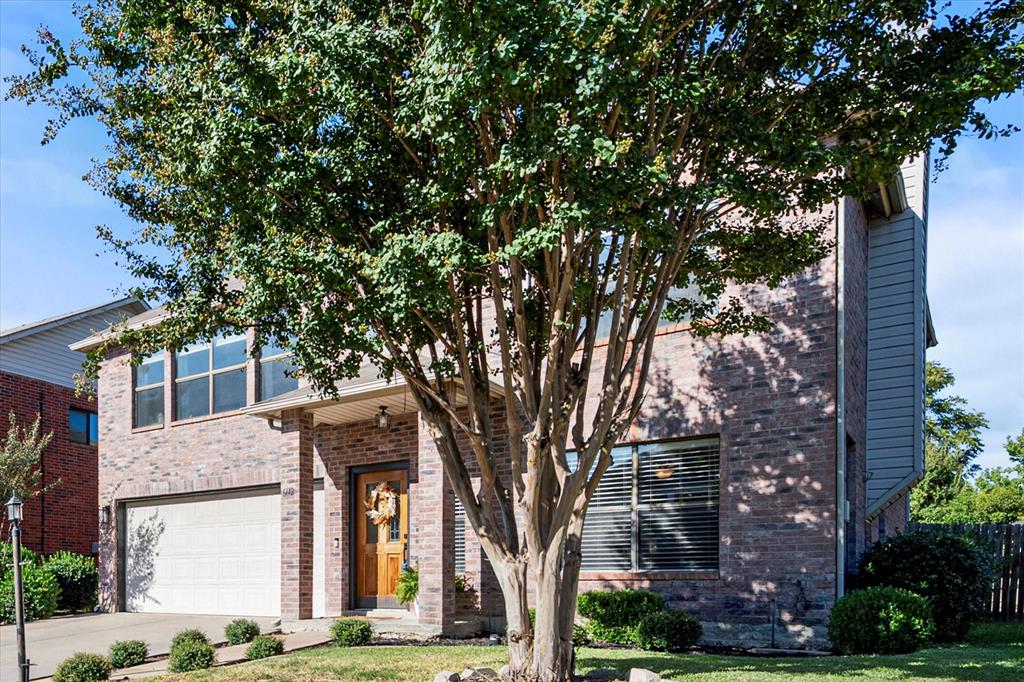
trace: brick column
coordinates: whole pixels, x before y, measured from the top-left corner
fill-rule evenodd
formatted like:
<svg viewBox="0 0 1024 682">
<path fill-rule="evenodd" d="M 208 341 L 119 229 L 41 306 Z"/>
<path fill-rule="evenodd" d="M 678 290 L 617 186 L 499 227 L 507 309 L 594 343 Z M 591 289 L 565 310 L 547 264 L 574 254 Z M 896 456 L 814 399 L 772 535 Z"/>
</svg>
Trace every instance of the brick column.
<svg viewBox="0 0 1024 682">
<path fill-rule="evenodd" d="M 280 461 L 281 499 L 281 527 L 280 531 L 281 553 L 280 577 L 281 581 L 281 619 L 312 619 L 313 572 L 313 495 L 314 445 L 312 416 L 293 409 L 283 415 L 282 424 L 283 442 Z"/>
<path fill-rule="evenodd" d="M 419 619 L 421 623 L 437 626 L 441 631 L 454 622 L 454 560 L 453 495 L 446 482 L 440 457 L 427 424 L 418 417 L 418 479 L 410 483 L 410 562 L 419 567 Z"/>
<path fill-rule="evenodd" d="M 476 592 L 477 608 L 480 615 L 488 618 L 485 624 L 488 628 L 492 628 L 490 617 L 504 617 L 504 602 L 496 576 L 475 532 L 467 518 L 465 526 L 466 573 L 471 579 Z M 473 477 L 474 491 L 479 493 L 480 487 L 480 477 Z M 498 514 L 497 504 L 493 503 Z"/>
</svg>

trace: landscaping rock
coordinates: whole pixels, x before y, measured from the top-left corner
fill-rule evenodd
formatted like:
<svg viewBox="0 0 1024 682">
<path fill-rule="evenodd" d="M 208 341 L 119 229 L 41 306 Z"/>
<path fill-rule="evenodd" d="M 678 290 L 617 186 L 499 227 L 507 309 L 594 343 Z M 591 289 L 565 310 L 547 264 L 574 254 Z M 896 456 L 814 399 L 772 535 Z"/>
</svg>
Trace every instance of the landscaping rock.
<svg viewBox="0 0 1024 682">
<path fill-rule="evenodd" d="M 590 671 L 584 679 L 590 682 L 611 682 L 625 679 L 622 673 L 615 669 L 609 668 L 601 668 Z"/>
<path fill-rule="evenodd" d="M 463 671 L 460 677 L 461 682 L 498 682 L 502 679 L 498 672 L 490 668 L 485 667 L 476 669 L 468 668 Z"/>
<path fill-rule="evenodd" d="M 637 668 L 634 668 L 630 671 L 629 682 L 661 682 L 661 677 L 656 673 L 649 670 Z"/>
<path fill-rule="evenodd" d="M 453 671 L 444 671 L 437 673 L 433 681 L 434 682 L 460 682 L 460 675 Z"/>
</svg>

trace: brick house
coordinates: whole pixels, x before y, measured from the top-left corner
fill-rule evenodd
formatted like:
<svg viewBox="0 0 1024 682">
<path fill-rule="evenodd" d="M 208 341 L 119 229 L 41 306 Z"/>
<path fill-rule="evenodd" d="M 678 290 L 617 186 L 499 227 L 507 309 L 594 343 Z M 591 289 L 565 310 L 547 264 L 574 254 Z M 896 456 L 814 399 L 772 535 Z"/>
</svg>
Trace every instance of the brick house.
<svg viewBox="0 0 1024 682">
<path fill-rule="evenodd" d="M 582 590 L 634 585 L 663 592 L 670 603 L 699 615 L 709 641 L 799 647 L 822 646 L 828 614 L 865 544 L 906 523 L 908 490 L 922 473 L 924 350 L 933 340 L 925 295 L 927 159 L 913 159 L 865 205 L 847 198 L 831 211 L 837 246 L 832 256 L 774 290 L 743 289 L 734 292 L 770 313 L 778 327 L 763 336 L 698 339 L 683 325 L 665 326 L 658 337 L 649 398 L 599 488 L 585 527 Z M 109 353 L 101 368 L 99 393 L 102 604 L 113 610 L 275 615 L 289 621 L 367 610 L 394 616 L 394 580 L 404 561 L 420 567 L 420 599 L 408 618 L 432 632 L 452 632 L 467 624 L 499 629 L 502 605 L 492 573 L 444 477 L 437 451 L 402 382 L 385 383 L 372 367 L 340 385 L 337 399 L 322 398 L 287 375 L 288 357 L 275 348 L 252 349 L 252 334 L 212 339 L 179 353 L 159 353 L 132 370 L 127 349 Z M 367 520 L 363 501 L 382 482 L 399 492 L 397 517 L 379 528 Z M 159 309 L 130 320 L 133 325 L 159 324 Z M 71 346 L 86 351 L 104 339 L 99 333 Z"/>
<path fill-rule="evenodd" d="M 9 426 L 8 416 L 13 413 L 20 428 L 27 428 L 40 416 L 40 432 L 54 435 L 41 456 L 40 468 L 43 487 L 59 480 L 49 491 L 24 502 L 23 540 L 30 549 L 48 554 L 62 549 L 86 554 L 95 553 L 98 539 L 97 510 L 97 411 L 95 402 L 88 397 L 75 395 L 73 375 L 81 370 L 82 356 L 68 348 L 68 344 L 91 332 L 148 309 L 147 305 L 133 298 L 125 298 L 0 332 L 0 418 L 4 436 Z"/>
</svg>

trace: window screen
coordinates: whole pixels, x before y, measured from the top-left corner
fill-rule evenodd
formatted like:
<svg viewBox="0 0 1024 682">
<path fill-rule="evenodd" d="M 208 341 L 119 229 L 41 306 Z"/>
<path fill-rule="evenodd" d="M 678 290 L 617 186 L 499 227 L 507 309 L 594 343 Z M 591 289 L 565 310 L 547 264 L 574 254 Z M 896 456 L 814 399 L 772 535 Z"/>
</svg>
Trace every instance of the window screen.
<svg viewBox="0 0 1024 682">
<path fill-rule="evenodd" d="M 465 572 L 466 568 L 466 547 L 465 543 L 466 521 L 466 517 L 464 508 L 457 495 L 455 496 L 454 503 L 454 570 L 457 575 Z"/>
<path fill-rule="evenodd" d="M 69 430 L 68 435 L 70 441 L 83 444 L 94 445 L 98 442 L 98 422 L 97 415 L 91 412 L 75 409 L 69 409 L 69 415 L 68 426 Z"/>
<path fill-rule="evenodd" d="M 180 420 L 235 410 L 246 405 L 246 339 L 244 334 L 219 334 L 211 341 L 194 344 L 175 354 L 175 419 Z"/>
<path fill-rule="evenodd" d="M 718 570 L 718 528 L 719 440 L 704 438 L 620 447 L 613 450 L 613 462 L 602 478 L 589 508 L 583 530 L 582 569 L 590 571 L 629 571 Z M 570 453 L 570 463 L 576 458 Z"/>
<path fill-rule="evenodd" d="M 143 359 L 139 365 L 134 368 L 134 427 L 141 427 L 162 424 L 164 419 L 164 351 L 160 351 Z"/>
</svg>

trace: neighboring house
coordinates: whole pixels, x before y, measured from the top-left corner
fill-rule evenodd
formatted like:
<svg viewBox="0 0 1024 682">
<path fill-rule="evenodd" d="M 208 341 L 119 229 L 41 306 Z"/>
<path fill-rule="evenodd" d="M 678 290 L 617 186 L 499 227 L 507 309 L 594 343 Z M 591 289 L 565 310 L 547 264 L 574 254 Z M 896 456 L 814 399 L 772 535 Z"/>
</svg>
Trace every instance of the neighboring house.
<svg viewBox="0 0 1024 682">
<path fill-rule="evenodd" d="M 40 432 L 54 434 L 41 458 L 40 467 L 43 487 L 56 483 L 49 491 L 24 502 L 23 540 L 28 548 L 48 554 L 62 549 L 86 554 L 95 553 L 98 538 L 97 511 L 97 405 L 91 397 L 75 395 L 74 375 L 82 370 L 82 355 L 69 349 L 68 344 L 90 333 L 148 309 L 147 305 L 134 298 L 125 298 L 0 332 L 0 428 L 4 437 L 9 427 L 9 416 L 13 411 L 19 428 L 27 428 L 41 415 Z"/>
<path fill-rule="evenodd" d="M 778 324 L 769 334 L 699 340 L 684 325 L 664 326 L 657 340 L 649 397 L 601 484 L 586 523 L 581 591 L 626 586 L 659 590 L 674 605 L 698 614 L 709 641 L 800 647 L 822 646 L 828 614 L 866 544 L 906 523 L 908 491 L 922 470 L 924 353 L 931 338 L 925 294 L 926 158 L 904 164 L 901 175 L 866 204 L 844 199 L 833 213 L 835 254 L 775 290 L 736 290 Z M 337 398 L 324 399 L 286 375 L 287 359 L 276 348 L 248 349 L 252 333 L 195 345 L 181 353 L 160 353 L 132 369 L 127 349 L 108 353 L 100 372 L 100 504 L 109 511 L 101 545 L 102 601 L 108 609 L 278 616 L 299 619 L 394 607 L 394 582 L 404 561 L 419 566 L 419 601 L 412 617 L 427 630 L 450 632 L 473 618 L 500 629 L 501 601 L 493 575 L 444 477 L 437 451 L 401 380 L 388 384 L 369 366 L 360 377 L 339 384 Z M 363 502 L 380 481 L 400 491 L 398 516 L 380 528 L 368 523 Z M 153 310 L 130 322 L 134 325 L 159 324 L 162 313 Z M 98 333 L 72 346 L 80 351 L 96 347 L 106 336 Z M 456 590 L 456 575 L 468 577 L 472 590 Z"/>
</svg>

